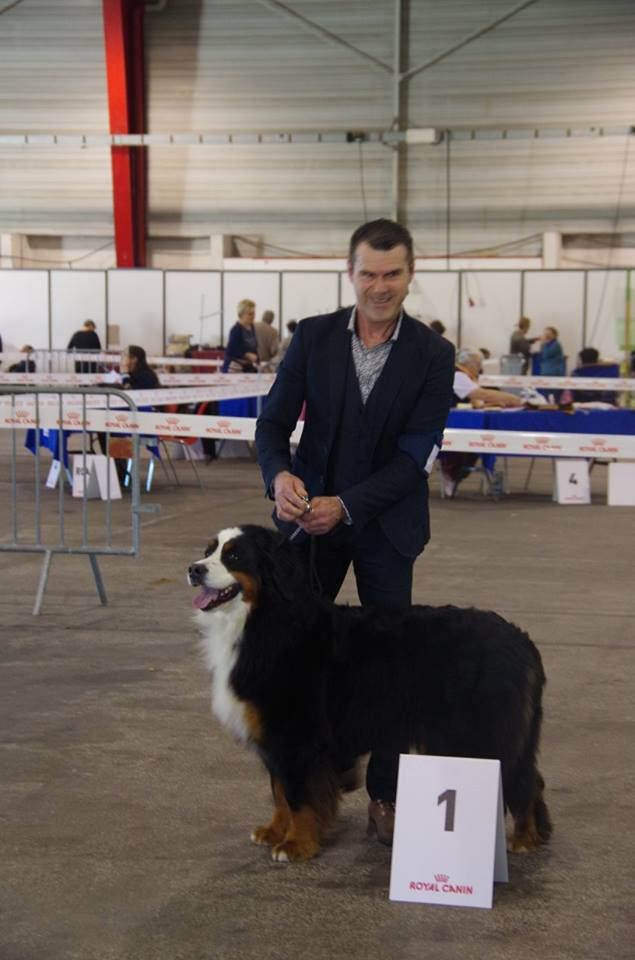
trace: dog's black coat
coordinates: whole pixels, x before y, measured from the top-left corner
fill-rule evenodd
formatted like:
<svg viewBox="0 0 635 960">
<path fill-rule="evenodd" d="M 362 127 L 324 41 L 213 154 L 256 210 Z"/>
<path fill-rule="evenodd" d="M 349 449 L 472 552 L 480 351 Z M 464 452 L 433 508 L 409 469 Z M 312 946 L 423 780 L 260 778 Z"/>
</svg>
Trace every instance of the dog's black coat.
<svg viewBox="0 0 635 960">
<path fill-rule="evenodd" d="M 526 849 L 548 839 L 551 827 L 542 792 L 544 784 L 536 766 L 542 714 L 541 700 L 545 679 L 539 652 L 526 633 L 493 612 L 451 607 L 416 606 L 388 613 L 337 605 L 316 595 L 309 587 L 309 577 L 293 546 L 282 541 L 275 531 L 245 525 L 220 559 L 228 571 L 254 587 L 250 592 L 251 611 L 247 619 L 230 681 L 235 696 L 256 711 L 260 719 L 257 748 L 274 781 L 280 785 L 292 815 L 308 805 L 321 823 L 328 821 L 339 773 L 354 758 L 379 748 L 407 752 L 411 747 L 427 754 L 500 759 L 505 802 L 516 822 L 512 848 Z"/>
</svg>

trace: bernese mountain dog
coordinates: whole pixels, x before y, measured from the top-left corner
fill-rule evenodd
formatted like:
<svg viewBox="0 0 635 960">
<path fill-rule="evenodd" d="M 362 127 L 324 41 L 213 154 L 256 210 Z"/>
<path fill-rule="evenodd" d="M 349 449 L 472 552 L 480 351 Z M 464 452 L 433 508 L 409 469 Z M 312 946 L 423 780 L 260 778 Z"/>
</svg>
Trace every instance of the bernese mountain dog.
<svg viewBox="0 0 635 960">
<path fill-rule="evenodd" d="M 274 803 L 271 822 L 252 831 L 252 842 L 269 846 L 275 861 L 305 861 L 318 854 L 322 835 L 336 817 L 341 775 L 353 759 L 377 749 L 501 760 L 504 802 L 514 821 L 509 848 L 521 853 L 548 841 L 552 827 L 543 797 L 544 782 L 536 766 L 542 714 L 541 701 L 545 678 L 539 652 L 526 633 L 491 611 L 415 605 L 390 612 L 337 605 L 314 592 L 298 550 L 273 530 L 249 524 L 222 530 L 206 549 L 204 558 L 189 566 L 189 583 L 199 589 L 193 600 L 212 679 L 213 713 L 238 739 L 255 747 L 270 774 Z"/>
</svg>

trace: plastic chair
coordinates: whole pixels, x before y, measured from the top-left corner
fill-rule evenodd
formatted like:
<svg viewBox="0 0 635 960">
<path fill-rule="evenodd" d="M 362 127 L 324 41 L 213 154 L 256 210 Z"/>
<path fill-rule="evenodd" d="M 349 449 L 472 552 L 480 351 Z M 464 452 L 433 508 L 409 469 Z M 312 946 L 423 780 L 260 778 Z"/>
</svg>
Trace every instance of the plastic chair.
<svg viewBox="0 0 635 960">
<path fill-rule="evenodd" d="M 205 489 L 198 471 L 190 448 L 200 439 L 196 437 L 183 437 L 163 436 L 159 435 L 157 438 L 160 447 L 164 452 L 168 463 L 172 472 L 176 484 L 180 486 L 180 481 L 167 445 L 169 443 L 175 443 L 182 447 L 185 458 L 191 465 L 195 475 L 198 484 L 203 491 Z M 176 413 L 178 410 L 178 404 L 171 404 L 164 407 L 165 413 Z"/>
</svg>

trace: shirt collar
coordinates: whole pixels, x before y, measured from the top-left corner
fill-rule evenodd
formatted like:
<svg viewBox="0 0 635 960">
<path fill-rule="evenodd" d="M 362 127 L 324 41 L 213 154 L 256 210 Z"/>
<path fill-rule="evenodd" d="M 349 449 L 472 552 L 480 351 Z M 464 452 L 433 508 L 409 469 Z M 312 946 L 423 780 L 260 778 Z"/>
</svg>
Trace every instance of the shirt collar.
<svg viewBox="0 0 635 960">
<path fill-rule="evenodd" d="M 402 323 L 404 312 L 401 307 L 397 323 L 391 336 L 387 342 L 396 341 L 399 335 Z M 356 315 L 356 306 L 353 306 L 347 329 L 357 336 L 355 327 Z"/>
</svg>

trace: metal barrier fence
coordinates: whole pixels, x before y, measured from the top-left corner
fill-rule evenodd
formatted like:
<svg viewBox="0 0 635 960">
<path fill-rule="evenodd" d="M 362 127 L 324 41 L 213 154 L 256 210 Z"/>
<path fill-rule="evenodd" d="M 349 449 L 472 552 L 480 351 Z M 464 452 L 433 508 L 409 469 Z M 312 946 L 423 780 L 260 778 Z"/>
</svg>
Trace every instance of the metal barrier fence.
<svg viewBox="0 0 635 960">
<path fill-rule="evenodd" d="M 140 434 L 132 432 L 127 440 L 126 475 L 130 482 L 129 504 L 117 512 L 117 521 L 124 520 L 122 537 L 115 536 L 113 500 L 123 500 L 113 458 L 116 454 L 107 422 L 104 431 L 97 434 L 87 429 L 86 423 L 91 397 L 107 412 L 116 401 L 117 408 L 126 407 L 132 415 L 137 406 L 126 392 L 112 388 L 83 388 L 0 385 L 2 459 L 9 458 L 8 474 L 0 469 L 0 487 L 8 482 L 9 496 L 1 499 L 9 508 L 8 524 L 3 519 L 0 526 L 0 552 L 40 553 L 44 555 L 33 611 L 36 616 L 41 610 L 53 557 L 57 554 L 86 555 L 89 559 L 100 601 L 106 605 L 107 598 L 97 556 L 137 556 L 140 543 L 140 514 L 157 511 L 156 505 L 140 503 Z M 54 454 L 46 477 L 42 449 Z M 99 500 L 93 500 L 91 485 L 99 485 Z M 94 454 L 94 443 L 99 443 L 103 453 Z M 70 441 L 80 449 L 68 450 Z M 33 456 L 24 453 L 26 447 Z"/>
</svg>

